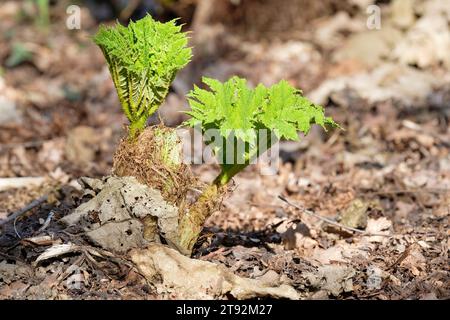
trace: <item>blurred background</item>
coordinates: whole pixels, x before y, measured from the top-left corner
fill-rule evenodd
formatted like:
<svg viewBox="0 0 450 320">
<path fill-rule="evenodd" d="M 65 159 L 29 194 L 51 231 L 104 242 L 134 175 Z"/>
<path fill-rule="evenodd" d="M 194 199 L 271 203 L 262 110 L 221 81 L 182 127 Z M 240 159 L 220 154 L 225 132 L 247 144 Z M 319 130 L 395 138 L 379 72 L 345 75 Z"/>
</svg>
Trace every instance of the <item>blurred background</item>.
<svg viewBox="0 0 450 320">
<path fill-rule="evenodd" d="M 49 185 L 62 186 L 62 197 L 53 210 L 62 214 L 74 206 L 61 200 L 76 188 L 75 180 L 81 176 L 99 177 L 110 173 L 114 149 L 124 132 L 125 118 L 122 113 L 104 58 L 91 39 L 100 23 L 111 24 L 118 20 L 123 24 L 148 14 L 162 21 L 177 18 L 190 33 L 194 56 L 192 62 L 178 75 L 159 115 L 166 125 L 177 126 L 185 119 L 182 111 L 188 108 L 185 95 L 204 75 L 224 80 L 233 75 L 245 76 L 253 86 L 260 82 L 270 85 L 284 78 L 302 90 L 307 97 L 324 107 L 346 130 L 328 132 L 316 127 L 309 136 L 297 142 L 281 143 L 282 162 L 277 176 L 260 176 L 252 166 L 236 180 L 236 189 L 209 225 L 219 229 L 260 230 L 296 215 L 281 204 L 276 195 L 282 193 L 318 214 L 331 217 L 356 207 L 372 218 L 385 217 L 398 233 L 427 235 L 428 243 L 437 249 L 422 256 L 425 268 L 413 271 L 431 281 L 426 272 L 449 267 L 442 259 L 448 249 L 448 227 L 450 207 L 450 53 L 450 0 L 282 0 L 102 0 L 71 1 L 29 0 L 1 0 L 0 8 L 0 219 L 39 197 Z M 313 234 L 285 245 L 305 254 L 315 246 L 328 247 L 335 239 L 328 233 L 324 237 Z M 387 297 L 407 297 L 414 292 L 429 294 L 430 290 L 404 286 L 401 294 L 392 288 Z M 216 168 L 201 166 L 195 169 L 201 179 L 211 180 Z M 445 282 L 437 275 L 433 281 L 441 281 L 433 295 L 445 296 Z M 394 246 L 385 246 L 382 252 L 395 258 Z M 5 178 L 31 177 L 24 185 Z M 158 116 L 150 120 L 156 124 Z"/>
</svg>

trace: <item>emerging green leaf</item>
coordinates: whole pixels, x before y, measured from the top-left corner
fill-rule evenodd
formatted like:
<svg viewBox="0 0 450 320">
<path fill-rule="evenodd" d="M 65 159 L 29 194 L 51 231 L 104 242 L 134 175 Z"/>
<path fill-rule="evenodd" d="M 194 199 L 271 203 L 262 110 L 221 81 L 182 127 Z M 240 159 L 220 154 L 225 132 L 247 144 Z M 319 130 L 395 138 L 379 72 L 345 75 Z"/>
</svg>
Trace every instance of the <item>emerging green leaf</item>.
<svg viewBox="0 0 450 320">
<path fill-rule="evenodd" d="M 245 79 L 233 77 L 224 83 L 204 77 L 203 81 L 211 90 L 202 89 L 196 86 L 188 95 L 191 111 L 186 112 L 192 117 L 185 123 L 193 127 L 200 126 L 213 150 L 222 165 L 221 184 L 227 183 L 231 177 L 268 149 L 276 142 L 273 135 L 278 139 L 299 140 L 298 131 L 307 135 L 312 124 L 321 125 L 325 130 L 327 126 L 334 127 L 340 127 L 329 117 L 325 117 L 323 107 L 315 105 L 306 98 L 302 96 L 301 91 L 291 86 L 285 79 L 268 88 L 260 84 L 254 90 L 248 87 Z M 210 132 L 215 130 L 220 136 L 219 140 L 216 134 Z M 262 140 L 265 140 L 265 144 L 261 144 Z M 241 144 L 242 148 L 236 147 Z"/>
<path fill-rule="evenodd" d="M 136 22 L 132 22 L 126 27 L 119 24 L 113 27 L 102 26 L 94 38 L 95 43 L 102 49 L 105 57 L 123 109 L 131 124 L 131 129 L 141 130 L 145 125 L 146 121 L 160 106 L 168 92 L 170 84 L 174 80 L 176 73 L 191 60 L 191 49 L 187 47 L 188 40 L 185 33 L 181 32 L 181 26 L 175 25 L 175 20 L 165 23 L 155 21 L 149 14 L 146 17 Z"/>
</svg>

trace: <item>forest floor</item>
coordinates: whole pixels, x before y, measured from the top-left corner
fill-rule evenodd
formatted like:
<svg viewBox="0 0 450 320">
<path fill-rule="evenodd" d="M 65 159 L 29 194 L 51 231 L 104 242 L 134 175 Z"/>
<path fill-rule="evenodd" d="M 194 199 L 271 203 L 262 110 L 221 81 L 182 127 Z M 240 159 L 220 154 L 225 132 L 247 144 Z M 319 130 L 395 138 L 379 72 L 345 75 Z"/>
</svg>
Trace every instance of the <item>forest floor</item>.
<svg viewBox="0 0 450 320">
<path fill-rule="evenodd" d="M 182 123 L 187 105 L 184 95 L 201 74 L 223 79 L 233 74 L 245 76 L 253 83 L 271 84 L 284 78 L 303 90 L 306 96 L 326 107 L 326 112 L 346 129 L 327 133 L 317 128 L 299 142 L 281 143 L 279 172 L 275 175 L 262 175 L 256 166 L 251 166 L 235 179 L 232 190 L 209 220 L 193 257 L 219 265 L 239 276 L 293 287 L 301 299 L 450 299 L 449 245 L 450 193 L 450 61 L 448 57 L 450 9 L 443 1 L 419 1 L 421 6 L 398 11 L 392 4 L 384 4 L 381 30 L 369 30 L 366 25 L 367 16 L 364 8 L 352 7 L 353 14 L 340 11 L 309 21 L 309 28 L 291 30 L 278 37 L 274 26 L 269 40 L 245 33 L 248 27 L 214 21 L 197 21 L 193 32 L 194 61 L 177 79 L 160 114 L 165 124 L 175 126 Z M 180 292 L 158 290 L 139 273 L 126 255 L 102 253 L 82 235 L 71 232 L 57 221 L 89 198 L 76 181 L 81 177 L 102 177 L 110 174 L 114 150 L 124 131 L 125 121 L 102 55 L 89 38 L 98 26 L 83 7 L 81 31 L 65 29 L 65 10 L 54 14 L 49 29 L 39 29 L 28 16 L 21 1 L 5 1 L 0 6 L 0 122 L 0 278 L 0 299 L 174 299 L 187 296 Z M 76 249 L 43 261 L 36 261 L 47 249 L 63 244 L 75 244 Z M 218 171 L 214 165 L 199 165 L 193 170 L 201 180 L 210 181 Z M 315 217 L 311 213 L 360 230 L 348 231 Z M 418 34 L 429 40 L 418 44 Z M 6 179 L 29 177 L 29 181 Z"/>
</svg>

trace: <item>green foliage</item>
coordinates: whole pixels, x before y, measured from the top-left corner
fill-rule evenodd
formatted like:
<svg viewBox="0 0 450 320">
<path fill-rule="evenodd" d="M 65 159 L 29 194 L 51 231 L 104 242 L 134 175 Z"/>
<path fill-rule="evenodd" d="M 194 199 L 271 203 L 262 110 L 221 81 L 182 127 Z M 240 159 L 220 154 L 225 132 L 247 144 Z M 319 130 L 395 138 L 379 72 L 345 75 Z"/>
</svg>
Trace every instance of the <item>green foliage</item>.
<svg viewBox="0 0 450 320">
<path fill-rule="evenodd" d="M 222 140 L 210 139 L 209 143 L 213 145 L 213 151 L 222 163 L 222 172 L 217 181 L 220 184 L 226 184 L 232 176 L 239 172 L 255 158 L 272 146 L 276 139 L 270 138 L 274 135 L 278 139 L 299 140 L 298 131 L 306 135 L 313 124 L 321 125 L 325 130 L 327 126 L 339 127 L 330 117 L 325 117 L 322 107 L 315 105 L 302 95 L 300 90 L 296 89 L 284 80 L 268 88 L 260 84 L 254 90 L 248 87 L 245 79 L 234 77 L 224 83 L 204 77 L 203 81 L 211 90 L 207 90 L 196 87 L 188 94 L 191 109 L 188 113 L 192 118 L 185 123 L 193 127 L 200 126 L 205 134 L 210 129 L 216 129 L 220 134 Z M 230 145 L 234 146 L 231 161 L 225 161 L 231 157 L 227 152 Z M 243 143 L 245 147 L 240 150 L 236 147 L 239 143 Z M 260 137 L 261 129 L 266 129 L 267 134 Z M 260 143 L 262 138 L 267 139 L 265 143 Z"/>
<path fill-rule="evenodd" d="M 175 20 L 165 23 L 157 22 L 149 15 L 136 22 L 132 22 L 126 27 L 119 24 L 111 28 L 102 26 L 94 38 L 95 43 L 101 48 L 104 54 L 124 112 L 130 122 L 130 133 L 133 137 L 138 131 L 144 128 L 147 120 L 160 106 L 167 94 L 171 83 L 174 79 L 177 72 L 191 60 L 191 49 L 187 47 L 188 40 L 186 34 L 181 31 L 181 26 L 175 25 Z"/>
<path fill-rule="evenodd" d="M 37 0 L 37 5 L 39 13 L 38 19 L 37 21 L 40 26 L 44 27 L 48 27 L 49 23 L 50 23 L 49 14 L 49 0 Z"/>
<path fill-rule="evenodd" d="M 50 1 L 48 0 L 27 0 L 27 4 L 31 7 L 33 7 L 37 10 L 37 14 L 33 14 L 33 16 L 28 16 L 28 15 L 23 9 L 20 13 L 19 19 L 20 18 L 33 19 L 36 24 L 36 25 L 44 30 L 48 28 L 50 23 L 50 15 L 49 11 L 50 5 Z"/>
<path fill-rule="evenodd" d="M 5 66 L 11 68 L 15 67 L 27 61 L 31 61 L 33 57 L 33 56 L 32 52 L 27 49 L 22 43 L 13 43 L 12 49 L 10 54 L 5 62 Z"/>
</svg>

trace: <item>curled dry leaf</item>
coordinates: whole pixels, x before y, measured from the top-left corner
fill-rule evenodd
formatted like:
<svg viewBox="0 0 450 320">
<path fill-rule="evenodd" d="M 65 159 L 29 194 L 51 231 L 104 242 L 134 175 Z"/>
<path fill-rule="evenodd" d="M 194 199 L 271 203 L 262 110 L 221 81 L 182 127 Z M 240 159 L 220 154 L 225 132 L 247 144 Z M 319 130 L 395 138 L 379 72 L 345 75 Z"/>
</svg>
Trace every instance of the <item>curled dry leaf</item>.
<svg viewBox="0 0 450 320">
<path fill-rule="evenodd" d="M 107 250 L 124 253 L 132 248 L 143 247 L 149 241 L 159 241 L 159 235 L 163 236 L 169 244 L 176 242 L 178 222 L 178 209 L 164 200 L 160 192 L 145 185 L 138 183 L 134 177 L 107 177 L 102 180 L 94 179 L 82 179 L 82 183 L 86 189 L 92 190 L 94 197 L 89 201 L 81 205 L 70 214 L 61 219 L 64 224 L 81 226 L 90 240 Z"/>
<path fill-rule="evenodd" d="M 212 299 L 221 298 L 230 295 L 237 299 L 245 299 L 263 297 L 295 299 L 299 299 L 299 295 L 291 286 L 284 284 L 277 286 L 272 286 L 263 279 L 251 279 L 240 277 L 227 270 L 222 266 L 210 262 L 191 259 L 174 250 L 162 245 L 156 244 L 151 244 L 145 249 L 133 249 L 130 254 L 132 260 L 143 275 L 156 286 L 159 293 L 176 294 L 179 299 Z"/>
<path fill-rule="evenodd" d="M 60 256 L 68 253 L 75 252 L 80 250 L 80 247 L 74 244 L 70 243 L 66 244 L 61 244 L 55 245 L 49 248 L 42 253 L 35 261 L 35 263 L 41 262 L 42 261 Z"/>
<path fill-rule="evenodd" d="M 324 265 L 319 267 L 317 273 L 307 273 L 306 276 L 312 286 L 325 291 L 332 295 L 337 296 L 343 292 L 349 292 L 353 290 L 353 282 L 352 277 L 356 274 L 354 269 L 350 266 L 332 265 Z"/>
<path fill-rule="evenodd" d="M 409 269 L 414 276 L 419 276 L 426 271 L 426 259 L 422 253 L 422 249 L 419 242 L 419 244 L 417 245 L 413 245 L 406 258 L 402 261 L 400 265 L 405 268 Z"/>
</svg>

